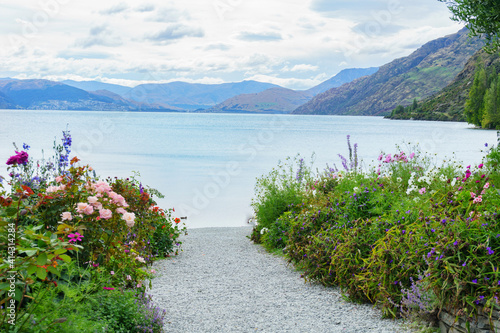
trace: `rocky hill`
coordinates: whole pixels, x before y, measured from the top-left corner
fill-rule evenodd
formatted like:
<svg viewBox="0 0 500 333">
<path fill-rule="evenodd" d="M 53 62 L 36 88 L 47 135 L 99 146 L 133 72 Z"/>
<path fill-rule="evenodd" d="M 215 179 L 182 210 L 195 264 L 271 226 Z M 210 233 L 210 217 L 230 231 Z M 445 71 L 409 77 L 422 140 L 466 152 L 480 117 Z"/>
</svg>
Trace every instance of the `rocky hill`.
<svg viewBox="0 0 500 333">
<path fill-rule="evenodd" d="M 249 113 L 288 113 L 312 99 L 316 95 L 334 87 L 338 87 L 357 78 L 375 73 L 378 69 L 376 66 L 369 68 L 355 68 L 343 70 L 333 77 L 326 81 L 308 90 L 300 91 L 282 88 L 271 88 L 259 93 L 249 94 L 242 94 L 231 98 L 207 110 L 209 112 L 240 112 Z"/>
<path fill-rule="evenodd" d="M 468 30 L 462 29 L 457 33 L 440 38 L 427 43 L 408 56 L 397 59 L 381 67 L 375 74 L 355 80 L 340 87 L 331 89 L 317 96 L 307 103 L 294 110 L 294 114 L 333 114 L 356 115 L 386 115 L 398 105 L 409 105 L 415 98 L 423 99 L 438 92 L 450 83 L 463 68 L 471 56 L 483 46 L 483 42 L 478 38 L 468 39 Z"/>
<path fill-rule="evenodd" d="M 500 73 L 500 54 L 496 53 L 490 54 L 481 49 L 472 56 L 462 70 L 450 84 L 437 93 L 427 98 L 422 101 L 418 101 L 414 106 L 402 107 L 398 107 L 386 118 L 397 119 L 434 120 L 443 121 L 465 121 L 464 112 L 465 103 L 468 98 L 470 89 L 479 63 L 483 64 L 486 69 L 494 65 L 496 73 Z"/>
</svg>

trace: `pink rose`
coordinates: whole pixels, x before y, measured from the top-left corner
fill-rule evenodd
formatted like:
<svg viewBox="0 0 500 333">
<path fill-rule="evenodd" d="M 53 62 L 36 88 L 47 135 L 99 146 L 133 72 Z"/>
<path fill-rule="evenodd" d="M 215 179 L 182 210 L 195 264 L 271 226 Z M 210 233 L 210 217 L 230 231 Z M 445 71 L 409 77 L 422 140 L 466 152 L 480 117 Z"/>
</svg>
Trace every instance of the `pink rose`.
<svg viewBox="0 0 500 333">
<path fill-rule="evenodd" d="M 63 221 L 67 220 L 70 221 L 72 220 L 72 214 L 69 212 L 63 212 L 61 215 L 62 222 Z"/>
<path fill-rule="evenodd" d="M 110 219 L 112 216 L 112 211 L 108 209 L 101 209 L 99 210 L 100 218 L 103 219 Z"/>
<path fill-rule="evenodd" d="M 83 212 L 89 205 L 87 203 L 83 203 L 79 202 L 81 203 L 77 203 L 77 210 L 76 208 L 77 213 L 83 213 Z"/>
<path fill-rule="evenodd" d="M 135 224 L 135 214 L 133 213 L 128 213 L 128 212 L 123 214 L 122 219 L 124 219 L 128 227 L 132 228 Z"/>
<path fill-rule="evenodd" d="M 89 215 L 93 213 L 94 212 L 94 208 L 90 205 L 86 205 L 88 206 L 84 208 L 83 211 L 84 214 Z"/>
<path fill-rule="evenodd" d="M 116 209 L 116 212 L 123 215 L 124 214 L 128 212 L 124 209 L 125 208 L 120 207 Z"/>
<path fill-rule="evenodd" d="M 53 186 L 49 186 L 48 188 L 47 186 L 46 193 L 54 193 L 58 191 L 59 189 L 59 187 Z"/>
<path fill-rule="evenodd" d="M 95 196 L 89 196 L 87 199 L 88 203 L 93 205 L 97 203 L 98 202 L 98 198 Z"/>
</svg>

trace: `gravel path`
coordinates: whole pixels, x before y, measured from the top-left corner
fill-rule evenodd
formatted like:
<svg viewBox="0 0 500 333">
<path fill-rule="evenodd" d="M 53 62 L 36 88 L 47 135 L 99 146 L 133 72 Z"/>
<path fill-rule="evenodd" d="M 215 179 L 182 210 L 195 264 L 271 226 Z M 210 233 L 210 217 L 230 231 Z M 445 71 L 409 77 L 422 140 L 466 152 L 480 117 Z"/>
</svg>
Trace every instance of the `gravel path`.
<svg viewBox="0 0 500 333">
<path fill-rule="evenodd" d="M 153 280 L 153 288 L 151 292 L 156 303 L 167 311 L 165 328 L 167 332 L 313 332 L 359 332 L 409 332 L 400 322 L 380 319 L 380 313 L 370 305 L 353 304 L 342 299 L 341 294 L 335 289 L 307 283 L 300 277 L 300 273 L 296 271 L 281 258 L 267 253 L 263 248 L 252 243 L 247 237 L 252 230 L 248 226 L 239 228 L 215 228 L 189 229 L 189 235 L 183 237 L 183 252 L 175 258 L 154 263 L 159 276 Z"/>
</svg>

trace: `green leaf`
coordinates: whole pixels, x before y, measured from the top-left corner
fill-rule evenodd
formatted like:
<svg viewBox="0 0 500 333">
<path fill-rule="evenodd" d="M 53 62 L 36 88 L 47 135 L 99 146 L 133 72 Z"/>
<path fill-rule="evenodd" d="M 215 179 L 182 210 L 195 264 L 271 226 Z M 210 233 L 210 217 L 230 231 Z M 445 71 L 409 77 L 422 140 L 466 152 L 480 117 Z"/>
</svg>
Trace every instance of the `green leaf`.
<svg viewBox="0 0 500 333">
<path fill-rule="evenodd" d="M 0 283 L 0 290 L 9 290 L 10 286 L 10 283 Z"/>
<path fill-rule="evenodd" d="M 32 275 L 36 272 L 37 266 L 32 264 L 28 267 L 27 271 L 28 275 Z"/>
<path fill-rule="evenodd" d="M 18 209 L 13 207 L 9 207 L 5 209 L 5 215 L 8 216 L 13 216 L 17 214 L 18 210 Z"/>
<path fill-rule="evenodd" d="M 70 257 L 67 255 L 63 255 L 65 254 L 59 256 L 63 261 L 67 263 L 71 262 L 71 257 Z"/>
<path fill-rule="evenodd" d="M 59 255 L 67 252 L 67 250 L 62 248 L 58 249 L 54 252 L 55 255 Z"/>
<path fill-rule="evenodd" d="M 60 272 L 54 267 L 52 266 L 48 266 L 48 268 L 47 268 L 49 272 L 58 276 L 60 276 Z"/>
<path fill-rule="evenodd" d="M 37 272 L 36 270 L 37 276 L 38 278 L 42 280 L 46 280 L 45 279 L 47 276 L 47 270 L 46 272 L 45 268 L 39 267 L 37 267 Z"/>
<path fill-rule="evenodd" d="M 41 266 L 46 264 L 47 262 L 47 254 L 43 252 L 37 257 L 37 265 L 40 265 Z"/>
<path fill-rule="evenodd" d="M 16 286 L 15 292 L 15 296 L 13 298 L 17 301 L 21 301 L 21 300 L 23 296 L 23 292 L 21 288 L 17 287 Z"/>
<path fill-rule="evenodd" d="M 30 249 L 30 250 L 19 251 L 20 253 L 24 253 L 29 257 L 30 257 L 36 254 L 37 252 L 38 251 L 34 249 Z"/>
</svg>

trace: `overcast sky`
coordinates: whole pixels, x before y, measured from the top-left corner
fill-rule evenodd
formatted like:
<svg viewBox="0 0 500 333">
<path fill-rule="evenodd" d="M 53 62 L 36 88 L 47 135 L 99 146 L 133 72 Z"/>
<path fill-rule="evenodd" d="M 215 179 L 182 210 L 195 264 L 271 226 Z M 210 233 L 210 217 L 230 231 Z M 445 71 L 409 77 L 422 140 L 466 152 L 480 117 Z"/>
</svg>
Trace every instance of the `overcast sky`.
<svg viewBox="0 0 500 333">
<path fill-rule="evenodd" d="M 293 89 L 306 89 L 320 83 L 346 68 L 379 66 L 410 53 L 427 41 L 458 31 L 462 27 L 451 20 L 447 6 L 437 0 L 223 0 L 120 1 L 88 0 L 3 0 L 0 9 L 0 77 L 90 80 L 133 86 L 146 82 L 161 82 L 182 81 L 202 83 L 236 82 L 250 79 L 278 84 Z"/>
</svg>

